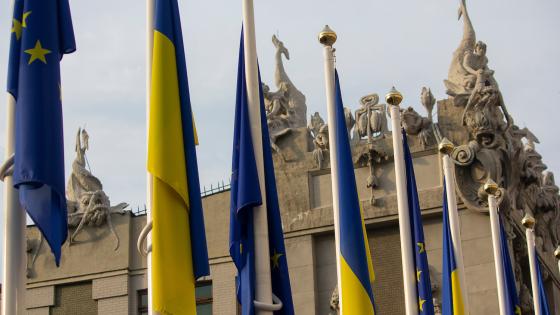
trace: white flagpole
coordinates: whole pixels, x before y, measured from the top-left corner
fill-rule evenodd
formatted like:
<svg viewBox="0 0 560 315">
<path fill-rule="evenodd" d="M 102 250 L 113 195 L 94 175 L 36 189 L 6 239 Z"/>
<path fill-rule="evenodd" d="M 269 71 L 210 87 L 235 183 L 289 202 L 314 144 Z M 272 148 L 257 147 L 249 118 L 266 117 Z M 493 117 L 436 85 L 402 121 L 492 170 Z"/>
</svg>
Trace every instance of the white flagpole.
<svg viewBox="0 0 560 315">
<path fill-rule="evenodd" d="M 258 307 L 263 303 L 272 306 L 272 290 L 270 264 L 270 258 L 268 234 L 267 206 L 265 181 L 263 147 L 261 121 L 261 114 L 259 90 L 258 68 L 256 46 L 253 0 L 242 0 L 244 44 L 245 73 L 246 77 L 249 112 L 249 120 L 251 124 L 251 131 L 260 189 L 262 198 L 262 205 L 255 208 L 253 213 L 254 219 L 255 263 L 256 280 L 255 295 L 255 310 L 257 315 L 272 315 L 272 311 L 266 308 Z"/>
<path fill-rule="evenodd" d="M 489 179 L 484 186 L 485 191 L 488 195 L 488 203 L 490 218 L 492 239 L 493 247 L 495 268 L 497 285 L 500 315 L 507 315 L 506 310 L 506 300 L 505 296 L 506 292 L 505 287 L 505 279 L 502 261 L 500 226 L 498 210 L 498 197 L 501 192 L 497 184 L 493 180 Z"/>
<path fill-rule="evenodd" d="M 460 229 L 460 224 L 457 206 L 455 187 L 455 183 L 454 166 L 449 155 L 453 152 L 454 146 L 448 139 L 444 138 L 439 145 L 439 150 L 442 154 L 444 176 L 445 176 L 446 193 L 448 209 L 448 216 L 449 220 L 453 246 L 457 265 L 465 314 L 469 315 L 469 307 L 466 281 L 465 276 L 465 270 L 462 249 L 462 243 Z"/>
<path fill-rule="evenodd" d="M 523 226 L 526 228 L 526 237 L 528 254 L 530 269 L 531 283 L 533 296 L 533 300 L 535 315 L 541 315 L 542 311 L 540 303 L 540 292 L 538 284 L 537 263 L 538 263 L 535 250 L 535 237 L 534 232 L 535 220 L 530 214 L 526 214 L 522 221 Z"/>
<path fill-rule="evenodd" d="M 398 209 L 399 227 L 400 235 L 404 290 L 406 315 L 418 315 L 418 296 L 416 290 L 416 271 L 414 265 L 413 249 L 416 244 L 412 244 L 411 227 L 408 203 L 407 187 L 401 128 L 401 121 L 399 104 L 402 102 L 402 95 L 393 87 L 391 91 L 386 95 L 386 100 L 390 108 L 395 169 Z"/>
<path fill-rule="evenodd" d="M 328 117 L 329 146 L 331 173 L 332 192 L 335 239 L 338 290 L 339 296 L 339 301 L 340 315 L 343 315 L 343 304 L 344 302 L 342 292 L 340 250 L 340 232 L 339 215 L 340 211 L 339 206 L 339 190 L 337 160 L 338 144 L 336 140 L 336 120 L 335 87 L 335 60 L 334 53 L 335 49 L 331 46 L 336 42 L 337 37 L 335 32 L 327 25 L 319 35 L 319 42 L 324 45 L 324 63 L 325 81 L 327 105 Z"/>
<path fill-rule="evenodd" d="M 155 0 L 146 0 L 146 160 L 148 157 L 149 129 L 150 113 L 151 81 L 153 50 L 153 36 L 154 14 L 154 10 Z M 146 241 L 148 250 L 147 253 L 147 266 L 148 298 L 148 314 L 153 315 L 152 265 L 151 244 L 151 235 L 147 233 Z M 146 181 L 147 192 L 146 196 L 147 200 L 146 214 L 147 224 L 151 225 L 152 193 L 152 183 L 153 179 L 151 174 L 147 170 L 147 183 Z"/>
<path fill-rule="evenodd" d="M 13 186 L 12 166 L 15 147 L 15 135 L 14 130 L 16 101 L 12 95 L 8 93 L 6 121 L 7 123 L 5 155 L 5 161 L 1 168 L 2 168 L 4 187 L 4 249 L 3 253 L 4 257 L 2 295 L 2 314 L 15 314 L 20 315 L 25 314 L 26 266 L 26 215 L 19 202 L 19 195 L 17 190 Z"/>
</svg>

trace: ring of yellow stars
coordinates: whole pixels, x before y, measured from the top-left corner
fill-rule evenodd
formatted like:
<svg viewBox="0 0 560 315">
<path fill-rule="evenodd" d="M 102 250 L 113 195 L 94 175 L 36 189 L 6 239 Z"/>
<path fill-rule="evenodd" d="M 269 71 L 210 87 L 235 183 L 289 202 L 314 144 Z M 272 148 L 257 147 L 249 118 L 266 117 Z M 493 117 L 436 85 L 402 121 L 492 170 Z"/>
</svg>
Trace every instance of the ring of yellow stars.
<svg viewBox="0 0 560 315">
<path fill-rule="evenodd" d="M 424 300 L 420 298 L 419 299 L 419 308 L 420 312 L 423 312 L 423 306 L 426 301 L 427 300 Z"/>
<path fill-rule="evenodd" d="M 420 281 L 422 270 L 417 269 L 416 273 L 417 271 L 417 281 L 420 282 Z"/>
<path fill-rule="evenodd" d="M 420 242 L 418 242 L 417 245 L 419 248 L 419 254 L 423 253 L 424 251 L 425 253 L 425 248 L 424 243 Z"/>
<path fill-rule="evenodd" d="M 279 264 L 279 260 L 284 254 L 276 252 L 276 250 L 274 250 L 274 253 L 271 259 L 273 265 L 273 269 L 276 268 L 280 268 Z"/>
<path fill-rule="evenodd" d="M 51 52 L 50 50 L 43 48 L 40 42 L 40 40 L 37 40 L 34 48 L 25 50 L 25 54 L 26 53 L 30 55 L 30 59 L 28 63 L 29 64 L 33 63 L 35 60 L 39 60 L 43 62 L 45 64 L 47 64 L 45 56 Z"/>
</svg>

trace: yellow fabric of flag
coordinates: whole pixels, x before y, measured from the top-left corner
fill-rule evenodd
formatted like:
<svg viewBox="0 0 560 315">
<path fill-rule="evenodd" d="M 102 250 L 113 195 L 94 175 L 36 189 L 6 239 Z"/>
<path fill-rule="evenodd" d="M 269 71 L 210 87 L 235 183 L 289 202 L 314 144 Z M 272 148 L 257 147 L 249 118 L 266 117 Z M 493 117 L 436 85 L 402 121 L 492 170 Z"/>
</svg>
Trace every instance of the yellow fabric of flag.
<svg viewBox="0 0 560 315">
<path fill-rule="evenodd" d="M 174 44 L 168 37 L 156 30 L 154 34 L 153 56 L 148 139 L 148 171 L 153 176 L 151 216 L 153 221 L 152 238 L 152 272 L 153 310 L 162 314 L 196 314 L 195 281 L 193 270 L 188 209 L 189 201 L 182 128 L 179 88 Z"/>
</svg>

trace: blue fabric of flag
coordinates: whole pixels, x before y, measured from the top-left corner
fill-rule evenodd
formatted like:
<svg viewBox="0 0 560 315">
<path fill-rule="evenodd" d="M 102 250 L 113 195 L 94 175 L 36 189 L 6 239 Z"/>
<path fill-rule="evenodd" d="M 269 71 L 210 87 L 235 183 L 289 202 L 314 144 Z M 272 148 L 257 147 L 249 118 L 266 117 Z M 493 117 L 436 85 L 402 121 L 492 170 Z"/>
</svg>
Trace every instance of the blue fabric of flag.
<svg viewBox="0 0 560 315">
<path fill-rule="evenodd" d="M 442 315 L 455 315 L 454 309 L 458 308 L 454 306 L 452 272 L 456 271 L 457 267 L 449 222 L 449 212 L 447 203 L 446 186 L 444 181 L 443 188 L 444 186 L 443 197 L 443 249 L 442 254 L 443 258 L 442 271 Z"/>
<path fill-rule="evenodd" d="M 162 0 L 156 2 L 156 12 L 154 29 L 162 33 L 173 42 L 175 49 L 175 54 L 177 66 L 177 74 L 181 104 L 181 115 L 185 160 L 187 161 L 186 165 L 189 201 L 189 214 L 191 245 L 193 264 L 193 270 L 195 278 L 205 276 L 210 274 L 208 259 L 207 245 L 200 188 L 196 150 L 196 133 L 194 127 L 194 121 L 190 99 L 186 62 L 180 17 L 177 0 Z"/>
<path fill-rule="evenodd" d="M 408 202 L 410 218 L 412 241 L 414 249 L 414 256 L 415 269 L 417 276 L 417 280 L 416 284 L 418 297 L 419 314 L 423 315 L 425 314 L 434 315 L 434 310 L 428 260 L 425 248 L 425 243 L 421 213 L 412 158 L 407 140 L 407 136 L 403 128 L 402 133 L 404 153 L 404 157 L 406 168 L 407 190 Z"/>
<path fill-rule="evenodd" d="M 516 287 L 516 283 L 515 276 L 511 261 L 508 245 L 508 240 L 503 225 L 503 221 L 504 220 L 500 219 L 500 235 L 501 245 L 502 263 L 503 265 L 506 294 L 506 314 L 511 315 L 521 315 L 521 311 L 519 298 Z"/>
<path fill-rule="evenodd" d="M 239 55 L 233 148 L 231 188 L 230 221 L 230 254 L 238 270 L 237 283 L 237 296 L 242 308 L 242 315 L 251 315 L 255 313 L 254 301 L 255 297 L 255 251 L 253 217 L 255 207 L 262 205 L 262 195 L 260 189 L 255 154 L 261 151 L 254 147 L 252 139 L 245 71 L 243 36 L 242 34 L 240 44 Z M 269 247 L 270 251 L 272 291 L 283 303 L 282 309 L 273 313 L 277 315 L 293 315 L 294 311 L 280 214 L 269 135 L 266 120 L 262 90 L 259 89 L 264 167 L 265 195 L 267 208 Z"/>
<path fill-rule="evenodd" d="M 538 259 L 538 254 L 536 250 L 536 248 L 534 248 L 536 260 L 537 278 L 538 282 L 539 294 L 539 302 L 541 310 L 541 314 L 544 315 L 550 315 L 550 311 L 549 306 L 547 299 L 546 290 L 545 291 L 541 270 L 540 263 Z"/>
<path fill-rule="evenodd" d="M 344 110 L 339 79 L 338 71 L 335 69 L 335 117 L 336 121 L 335 132 L 337 147 L 337 160 L 338 176 L 337 180 L 339 184 L 338 200 L 340 209 L 339 218 L 340 233 L 339 234 L 341 254 L 346 262 L 361 284 L 371 301 L 371 307 L 375 306 L 368 265 L 368 255 L 365 244 L 361 213 L 354 172 L 354 166 L 344 114 Z"/>
<path fill-rule="evenodd" d="M 14 4 L 8 73 L 8 91 L 16 99 L 15 122 L 15 150 L 14 185 L 19 191 L 20 202 L 46 239 L 55 257 L 56 265 L 60 264 L 61 248 L 67 237 L 67 214 L 65 193 L 63 127 L 60 62 L 63 55 L 73 52 L 76 48 L 68 0 L 16 0 Z"/>
</svg>

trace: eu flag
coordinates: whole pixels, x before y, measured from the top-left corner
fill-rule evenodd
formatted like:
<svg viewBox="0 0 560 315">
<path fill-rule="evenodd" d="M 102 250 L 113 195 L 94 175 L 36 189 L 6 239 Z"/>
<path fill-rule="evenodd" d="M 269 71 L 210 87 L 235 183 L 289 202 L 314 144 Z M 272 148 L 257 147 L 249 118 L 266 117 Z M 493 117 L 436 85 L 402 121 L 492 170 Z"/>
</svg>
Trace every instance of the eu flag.
<svg viewBox="0 0 560 315">
<path fill-rule="evenodd" d="M 335 164 L 331 168 L 337 167 L 337 178 L 334 178 L 338 183 L 339 235 L 340 249 L 339 258 L 341 286 L 339 291 L 341 295 L 341 314 L 370 315 L 375 314 L 375 306 L 372 285 L 374 274 L 367 236 L 361 211 L 357 190 L 348 132 L 346 126 L 341 91 L 338 74 L 335 69 L 335 126 L 331 126 L 335 131 L 337 147 Z"/>
<path fill-rule="evenodd" d="M 534 252 L 535 250 L 536 264 L 537 276 L 539 292 L 539 301 L 541 312 L 542 315 L 550 315 L 550 312 L 547 299 L 546 292 L 544 286 L 542 275 L 540 267 L 540 263 L 538 260 L 538 253 L 536 252 L 536 248 L 533 248 Z"/>
<path fill-rule="evenodd" d="M 425 246 L 425 242 L 421 214 L 412 158 L 408 144 L 406 133 L 402 130 L 405 166 L 406 166 L 407 192 L 411 228 L 412 242 L 414 249 L 414 260 L 417 280 L 416 284 L 418 297 L 418 306 L 419 314 L 434 315 L 434 310 L 428 261 Z"/>
<path fill-rule="evenodd" d="M 449 221 L 448 207 L 447 202 L 446 187 L 444 182 L 443 201 L 443 246 L 442 283 L 442 315 L 464 315 L 465 313 L 462 295 L 460 279 L 458 273 L 451 232 Z"/>
<path fill-rule="evenodd" d="M 504 274 L 506 302 L 506 315 L 522 315 L 519 298 L 516 287 L 516 282 L 514 272 L 511 261 L 508 247 L 508 243 L 502 220 L 500 220 L 500 234 L 501 244 L 502 262 L 503 266 Z"/>
<path fill-rule="evenodd" d="M 281 221 L 269 135 L 266 121 L 262 90 L 259 91 L 263 148 L 257 148 L 253 146 L 249 116 L 249 110 L 245 69 L 243 35 L 240 44 L 238 71 L 232 168 L 230 217 L 230 254 L 238 270 L 237 283 L 238 300 L 242 307 L 242 315 L 252 315 L 255 311 L 254 301 L 255 297 L 255 256 L 253 214 L 255 207 L 261 205 L 263 193 L 266 199 L 271 270 L 272 291 L 283 303 L 282 309 L 273 313 L 277 315 L 293 315 L 294 311 Z M 255 154 L 262 154 L 264 160 L 265 192 L 260 191 Z"/>
<path fill-rule="evenodd" d="M 16 99 L 15 122 L 15 150 L 14 185 L 19 191 L 20 202 L 46 239 L 55 257 L 56 265 L 60 264 L 61 248 L 67 237 L 67 214 L 64 181 L 63 121 L 62 114 L 60 61 L 64 55 L 75 51 L 75 42 L 68 0 L 16 0 L 14 4 L 8 73 L 8 92 Z"/>
</svg>

